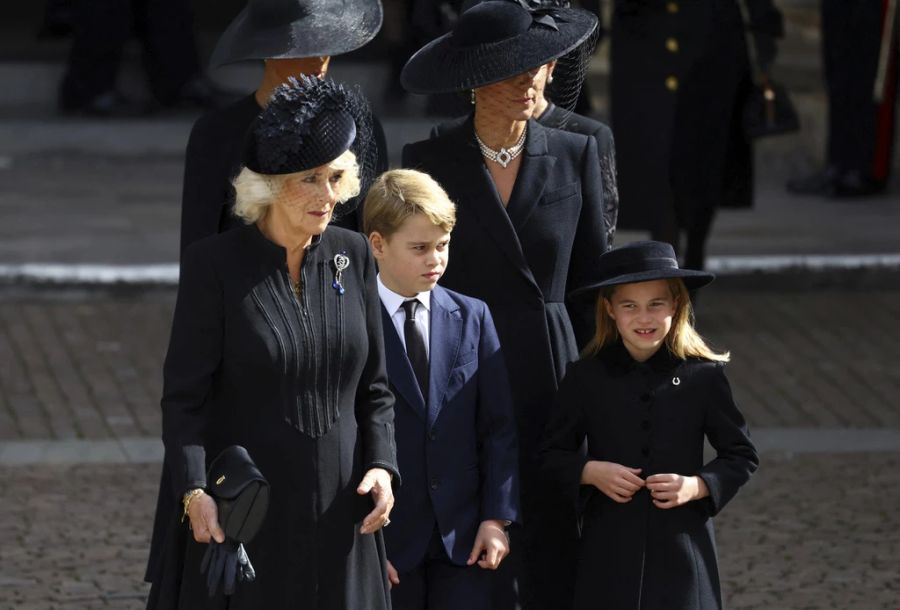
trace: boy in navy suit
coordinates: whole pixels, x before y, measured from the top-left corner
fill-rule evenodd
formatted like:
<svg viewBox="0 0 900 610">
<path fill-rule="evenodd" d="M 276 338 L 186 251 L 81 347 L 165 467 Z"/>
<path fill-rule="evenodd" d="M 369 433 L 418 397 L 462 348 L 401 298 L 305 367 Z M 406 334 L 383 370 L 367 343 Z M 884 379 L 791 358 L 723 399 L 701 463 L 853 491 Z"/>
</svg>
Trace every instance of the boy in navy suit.
<svg viewBox="0 0 900 610">
<path fill-rule="evenodd" d="M 394 610 L 489 610 L 491 606 L 491 570 L 496 570 L 510 549 L 505 527 L 519 518 L 518 453 L 509 382 L 495 327 L 485 303 L 436 286 L 448 263 L 450 233 L 455 223 L 455 207 L 441 187 L 429 175 L 411 170 L 392 170 L 377 178 L 364 203 L 363 225 L 379 267 L 378 288 L 382 306 L 388 376 L 396 398 L 395 419 L 398 462 L 404 483 L 397 492 L 391 527 L 384 530 Z"/>
</svg>

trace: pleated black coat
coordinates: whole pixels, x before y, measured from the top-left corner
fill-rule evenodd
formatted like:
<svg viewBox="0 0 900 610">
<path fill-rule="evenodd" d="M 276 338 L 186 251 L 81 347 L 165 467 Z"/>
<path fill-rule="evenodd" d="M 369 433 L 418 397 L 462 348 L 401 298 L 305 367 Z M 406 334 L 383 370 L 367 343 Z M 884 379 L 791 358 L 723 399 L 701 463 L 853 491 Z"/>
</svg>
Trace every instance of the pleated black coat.
<svg viewBox="0 0 900 610">
<path fill-rule="evenodd" d="M 270 508 L 260 533 L 246 548 L 259 576 L 254 583 L 239 585 L 228 609 L 389 609 L 382 534 L 359 535 L 360 522 L 373 507 L 372 498 L 355 493 L 366 470 L 377 466 L 396 473 L 392 396 L 387 385 L 375 268 L 363 236 L 332 226 L 307 249 L 301 269 L 302 294 L 295 298 L 287 274 L 285 250 L 266 239 L 253 224 L 195 243 L 185 251 L 170 345 L 164 368 L 163 433 L 175 499 L 189 488 L 205 486 L 206 464 L 226 445 L 244 445 L 270 484 Z M 150 608 L 225 608 L 223 599 L 208 599 L 198 570 L 203 547 L 188 537 L 187 526 L 175 519 L 160 551 Z M 331 286 L 335 275 L 334 256 L 345 252 L 351 262 L 341 278 L 346 291 L 342 296 Z M 168 509 L 177 517 L 181 503 L 177 501 Z"/>
<path fill-rule="evenodd" d="M 679 361 L 664 348 L 643 364 L 633 360 L 620 342 L 602 350 L 599 355 L 573 363 L 560 388 L 542 449 L 545 471 L 556 481 L 562 494 L 572 498 L 587 492 L 575 596 L 575 610 L 606 608 L 617 610 L 719 610 L 722 606 L 712 519 L 729 502 L 758 466 L 758 457 L 742 414 L 736 407 L 722 365 L 698 359 Z M 660 472 L 701 476 L 710 490 L 710 497 L 671 509 L 656 509 L 646 488 L 638 491 L 629 503 L 618 504 L 594 488 L 580 485 L 581 472 L 587 460 L 607 461 L 642 469 L 641 479 Z M 705 464 L 703 458 L 704 436 L 718 453 L 716 458 Z M 589 455 L 579 453 L 586 438 Z"/>
</svg>

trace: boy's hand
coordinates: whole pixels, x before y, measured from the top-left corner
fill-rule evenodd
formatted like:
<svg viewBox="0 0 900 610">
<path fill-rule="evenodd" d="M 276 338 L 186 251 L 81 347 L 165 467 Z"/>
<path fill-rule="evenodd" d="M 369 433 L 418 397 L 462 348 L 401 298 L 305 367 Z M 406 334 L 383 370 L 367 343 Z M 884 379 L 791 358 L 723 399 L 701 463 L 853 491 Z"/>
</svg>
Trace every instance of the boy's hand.
<svg viewBox="0 0 900 610">
<path fill-rule="evenodd" d="M 473 547 L 467 562 L 470 566 L 476 563 L 483 569 L 496 570 L 509 551 L 509 540 L 502 521 L 498 520 L 485 520 L 480 524 Z"/>
<path fill-rule="evenodd" d="M 391 562 L 387 559 L 387 569 L 389 584 L 389 589 L 393 588 L 392 587 L 400 584 L 399 576 L 397 571 Z"/>
<path fill-rule="evenodd" d="M 662 509 L 667 509 L 683 505 L 691 501 L 709 496 L 709 490 L 702 478 L 697 476 L 684 476 L 676 474 L 656 474 L 647 478 L 646 483 L 648 489 L 651 493 L 654 505 Z"/>
<path fill-rule="evenodd" d="M 621 503 L 628 503 L 632 497 L 646 483 L 639 476 L 641 469 L 627 467 L 616 463 L 601 461 L 590 461 L 585 464 L 582 472 L 581 483 L 592 485 L 616 502 Z"/>
</svg>

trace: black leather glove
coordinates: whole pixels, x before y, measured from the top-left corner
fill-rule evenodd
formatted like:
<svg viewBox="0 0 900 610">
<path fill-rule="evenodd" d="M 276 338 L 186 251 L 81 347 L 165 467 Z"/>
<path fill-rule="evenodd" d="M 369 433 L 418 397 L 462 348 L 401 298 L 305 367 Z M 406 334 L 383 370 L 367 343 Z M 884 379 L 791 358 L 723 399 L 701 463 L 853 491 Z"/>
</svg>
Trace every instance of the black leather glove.
<svg viewBox="0 0 900 610">
<path fill-rule="evenodd" d="M 227 538 L 222 544 L 218 543 L 214 540 L 210 540 L 207 549 L 200 566 L 201 574 L 206 574 L 207 589 L 210 597 L 215 596 L 221 581 L 224 595 L 232 595 L 235 591 L 236 582 L 252 582 L 255 578 L 255 572 L 243 545 Z"/>
</svg>

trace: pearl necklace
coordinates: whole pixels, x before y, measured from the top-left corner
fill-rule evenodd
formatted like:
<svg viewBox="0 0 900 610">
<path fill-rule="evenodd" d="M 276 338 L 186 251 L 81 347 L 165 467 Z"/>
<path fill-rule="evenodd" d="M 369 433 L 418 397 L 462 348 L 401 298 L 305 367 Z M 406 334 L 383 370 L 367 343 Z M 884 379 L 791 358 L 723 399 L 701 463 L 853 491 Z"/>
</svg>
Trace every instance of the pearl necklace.
<svg viewBox="0 0 900 610">
<path fill-rule="evenodd" d="M 490 148 L 482 141 L 476 131 L 475 137 L 482 154 L 487 159 L 497 163 L 505 169 L 513 159 L 519 156 L 524 148 L 527 130 L 527 128 L 522 131 L 521 136 L 515 144 L 508 149 L 502 147 L 497 151 Z"/>
</svg>

